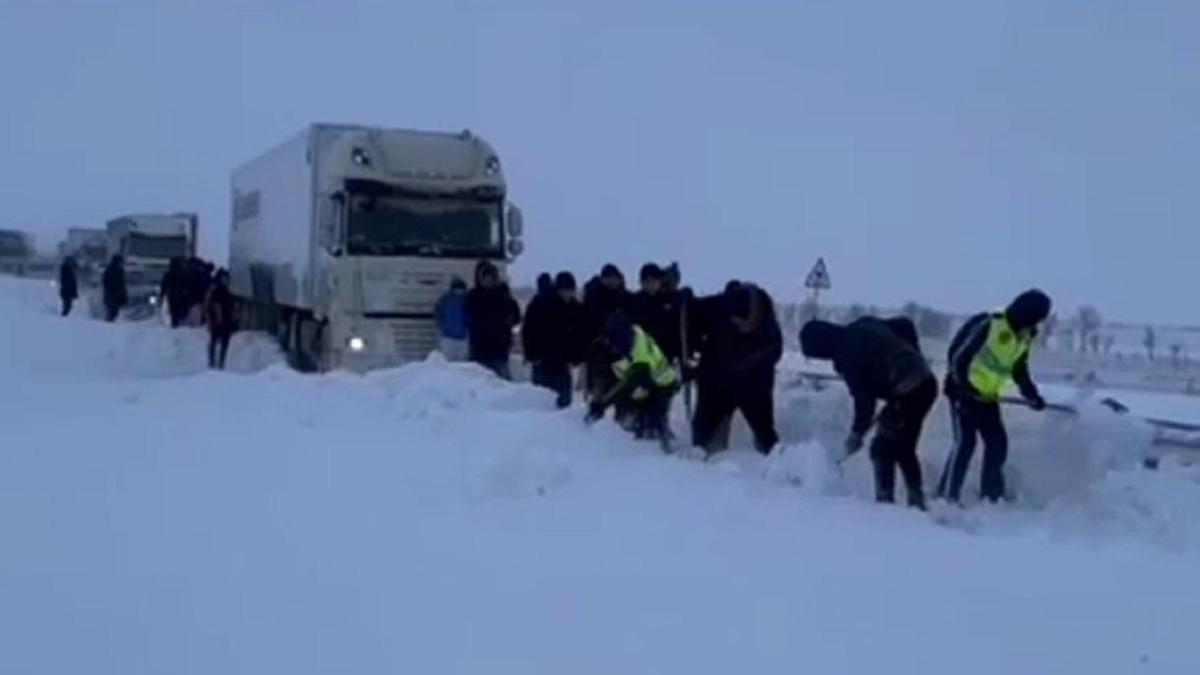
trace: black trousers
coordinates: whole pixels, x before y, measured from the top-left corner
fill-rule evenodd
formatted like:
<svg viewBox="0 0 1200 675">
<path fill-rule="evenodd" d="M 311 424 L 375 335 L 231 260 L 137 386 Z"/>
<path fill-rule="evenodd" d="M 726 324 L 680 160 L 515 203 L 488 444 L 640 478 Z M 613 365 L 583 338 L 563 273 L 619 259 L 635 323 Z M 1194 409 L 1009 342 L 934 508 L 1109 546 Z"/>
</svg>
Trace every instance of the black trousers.
<svg viewBox="0 0 1200 675">
<path fill-rule="evenodd" d="M 232 335 L 232 331 L 226 330 L 218 330 L 216 331 L 210 331 L 210 340 L 208 348 L 209 367 L 216 369 L 224 369 L 229 346 Z"/>
<path fill-rule="evenodd" d="M 979 437 L 984 441 L 984 452 L 981 479 L 981 493 L 984 499 L 991 501 L 999 501 L 1005 495 L 1005 482 L 1003 471 L 1008 451 L 1008 438 L 1002 419 L 999 404 L 968 399 L 951 399 L 954 445 L 946 461 L 938 488 L 938 497 L 954 502 L 959 502 L 964 481 Z"/>
<path fill-rule="evenodd" d="M 114 322 L 118 316 L 121 308 L 118 306 L 110 304 L 106 304 L 106 322 Z"/>
<path fill-rule="evenodd" d="M 888 401 L 880 413 L 877 431 L 873 439 L 870 452 L 875 474 L 876 499 L 880 502 L 891 503 L 895 501 L 895 477 L 897 467 L 904 478 L 909 506 L 924 508 L 925 504 L 922 471 L 917 452 L 917 448 L 925 419 L 936 401 L 938 390 L 937 379 L 930 377 L 919 386 L 906 394 Z"/>
<path fill-rule="evenodd" d="M 535 385 L 543 387 L 556 393 L 556 404 L 558 408 L 563 409 L 569 407 L 572 402 L 572 381 L 570 369 L 566 364 L 551 364 L 537 363 L 532 367 L 531 380 Z"/>
<path fill-rule="evenodd" d="M 74 301 L 74 297 L 62 297 L 61 299 L 62 303 L 61 316 L 68 316 L 70 313 L 73 306 Z"/>
<path fill-rule="evenodd" d="M 757 449 L 764 454 L 769 453 L 779 440 L 774 421 L 773 378 L 763 378 L 759 381 L 737 384 L 720 379 L 703 377 L 698 380 L 698 398 L 696 410 L 692 423 L 693 445 L 711 452 L 720 449 L 720 430 L 736 410 L 740 411 L 753 432 Z"/>
<path fill-rule="evenodd" d="M 168 311 L 170 322 L 172 328 L 178 328 L 183 324 L 188 312 L 190 308 L 180 302 L 178 303 L 168 303 Z"/>
</svg>

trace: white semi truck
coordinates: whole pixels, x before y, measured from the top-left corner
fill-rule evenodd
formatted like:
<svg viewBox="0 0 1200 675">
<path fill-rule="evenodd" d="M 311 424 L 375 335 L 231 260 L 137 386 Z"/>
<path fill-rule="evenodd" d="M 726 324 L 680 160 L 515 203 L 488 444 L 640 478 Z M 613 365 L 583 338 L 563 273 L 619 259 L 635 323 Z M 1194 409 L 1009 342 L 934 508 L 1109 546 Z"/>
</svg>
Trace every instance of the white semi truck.
<svg viewBox="0 0 1200 675">
<path fill-rule="evenodd" d="M 238 298 L 242 326 L 274 333 L 296 367 L 306 370 L 344 369 L 362 371 L 425 358 L 437 345 L 434 306 L 455 276 L 470 283 L 477 263 L 489 259 L 501 269 L 523 249 L 521 211 L 506 200 L 506 185 L 499 157 L 486 141 L 469 132 L 444 133 L 317 123 L 233 172 L 229 267 L 233 294 Z"/>
<path fill-rule="evenodd" d="M 172 258 L 189 258 L 195 256 L 197 243 L 198 217 L 191 213 L 143 214 L 121 216 L 108 221 L 106 227 L 108 242 L 108 258 L 120 254 L 124 259 L 129 301 L 125 311 L 130 318 L 141 318 L 155 314 L 160 301 L 159 294 L 162 279 Z"/>
</svg>

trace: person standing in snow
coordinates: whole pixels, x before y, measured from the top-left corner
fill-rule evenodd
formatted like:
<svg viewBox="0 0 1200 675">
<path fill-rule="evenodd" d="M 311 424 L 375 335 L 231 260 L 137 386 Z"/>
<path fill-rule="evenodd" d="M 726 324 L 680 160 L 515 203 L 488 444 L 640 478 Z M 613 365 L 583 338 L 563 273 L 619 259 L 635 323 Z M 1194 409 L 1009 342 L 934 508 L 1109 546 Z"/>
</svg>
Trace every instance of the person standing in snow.
<svg viewBox="0 0 1200 675">
<path fill-rule="evenodd" d="M 592 423 L 602 418 L 608 407 L 615 405 L 626 410 L 631 417 L 632 429 L 636 437 L 657 439 L 666 443 L 672 438 L 668 421 L 668 413 L 671 399 L 678 387 L 678 378 L 672 366 L 648 332 L 635 324 L 621 311 L 609 318 L 602 335 L 601 342 L 611 355 L 610 363 L 616 380 L 614 386 L 602 395 L 592 399 L 586 421 Z"/>
<path fill-rule="evenodd" d="M 648 263 L 642 267 L 639 277 L 641 289 L 630 298 L 630 319 L 650 334 L 672 364 L 680 358 L 681 350 L 681 330 L 679 316 L 676 305 L 676 296 L 666 288 L 666 273 L 656 264 Z"/>
<path fill-rule="evenodd" d="M 847 457 L 862 448 L 866 435 L 875 424 L 877 401 L 882 400 L 886 403 L 878 418 L 878 426 L 869 453 L 874 467 L 876 500 L 882 503 L 894 503 L 896 467 L 900 469 L 905 482 L 909 506 L 924 510 L 925 500 L 921 466 L 917 454 L 917 447 L 924 422 L 938 395 L 937 381 L 920 350 L 915 327 L 909 319 L 902 318 L 885 321 L 874 317 L 863 317 L 845 326 L 819 320 L 808 321 L 800 331 L 800 342 L 804 355 L 809 358 L 831 360 L 836 371 L 844 380 L 854 401 L 854 417 L 844 448 Z"/>
<path fill-rule="evenodd" d="M 481 261 L 476 267 L 475 286 L 467 294 L 465 304 L 470 360 L 487 368 L 503 379 L 511 380 L 510 356 L 513 344 L 513 330 L 521 321 L 521 311 L 508 286 L 500 281 L 498 269 L 491 262 Z"/>
<path fill-rule="evenodd" d="M 449 288 L 439 299 L 435 307 L 435 316 L 439 333 L 439 351 L 448 362 L 465 362 L 469 356 L 467 322 L 465 305 L 467 292 L 467 285 L 461 278 L 455 277 L 451 280 Z"/>
<path fill-rule="evenodd" d="M 103 272 L 102 279 L 103 300 L 106 312 L 105 317 L 106 321 L 111 322 L 115 321 L 121 310 L 128 302 L 128 293 L 124 269 L 124 258 L 119 254 L 113 256 L 109 264 Z"/>
<path fill-rule="evenodd" d="M 592 399 L 604 395 L 614 384 L 607 348 L 602 344 L 603 331 L 609 319 L 617 312 L 628 313 L 630 308 L 630 295 L 625 285 L 625 279 L 620 270 L 612 263 L 604 265 L 599 275 L 591 279 L 584 287 L 583 312 L 585 339 L 588 346 L 585 369 L 587 395 Z"/>
<path fill-rule="evenodd" d="M 75 258 L 71 256 L 66 256 L 60 265 L 58 290 L 61 301 L 61 316 L 69 316 L 74 302 L 78 297 L 78 268 Z"/>
<path fill-rule="evenodd" d="M 779 440 L 774 421 L 774 398 L 775 368 L 782 356 L 783 341 L 772 298 L 766 291 L 750 283 L 737 283 L 728 287 L 724 293 L 696 300 L 688 320 L 696 327 L 689 331 L 689 341 L 699 353 L 699 362 L 694 374 L 698 390 L 697 407 L 692 421 L 693 445 L 710 453 L 720 450 L 720 431 L 735 411 L 740 410 L 753 432 L 757 449 L 763 454 L 769 454 Z"/>
<path fill-rule="evenodd" d="M 1022 293 L 1004 311 L 978 314 L 970 319 L 953 338 L 949 350 L 945 392 L 951 403 L 954 427 L 954 446 L 946 461 L 938 489 L 938 497 L 954 503 L 960 503 L 962 486 L 975 449 L 977 436 L 983 437 L 984 453 L 980 492 L 985 500 L 996 502 L 1005 496 L 1004 464 L 1007 458 L 1008 440 L 999 405 L 1001 395 L 1010 382 L 1015 381 L 1023 397 L 1034 410 L 1043 410 L 1047 404 L 1029 375 L 1028 358 L 1039 326 L 1050 314 L 1051 300 L 1044 292 L 1035 289 Z"/>
<path fill-rule="evenodd" d="M 191 282 L 184 267 L 185 259 L 181 257 L 173 257 L 169 262 L 168 268 L 162 279 L 160 286 L 160 296 L 166 302 L 171 328 L 177 328 L 182 325 L 190 308 L 191 300 Z"/>
<path fill-rule="evenodd" d="M 234 299 L 229 289 L 229 273 L 223 268 L 216 272 L 204 303 L 204 316 L 210 335 L 210 340 L 208 348 L 209 368 L 224 369 L 231 338 L 236 329 L 234 317 Z"/>
<path fill-rule="evenodd" d="M 562 271 L 555 277 L 549 290 L 540 291 L 528 306 L 522 328 L 522 337 L 526 358 L 532 366 L 532 383 L 556 392 L 556 404 L 560 409 L 569 407 L 572 400 L 572 384 L 571 367 L 582 360 L 582 307 L 577 299 L 576 280 L 570 272 Z"/>
</svg>

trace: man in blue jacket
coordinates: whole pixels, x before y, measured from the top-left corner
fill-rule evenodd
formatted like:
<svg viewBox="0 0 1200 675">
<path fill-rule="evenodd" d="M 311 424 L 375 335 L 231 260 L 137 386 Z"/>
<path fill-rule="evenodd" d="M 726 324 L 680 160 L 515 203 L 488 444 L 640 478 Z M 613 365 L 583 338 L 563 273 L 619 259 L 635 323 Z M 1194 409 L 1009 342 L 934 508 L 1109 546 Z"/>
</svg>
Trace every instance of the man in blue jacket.
<svg viewBox="0 0 1200 675">
<path fill-rule="evenodd" d="M 466 361 L 469 355 L 467 325 L 465 306 L 467 288 L 465 282 L 456 276 L 452 281 L 449 289 L 439 300 L 434 311 L 439 332 L 439 350 L 448 361 L 453 362 Z"/>
</svg>

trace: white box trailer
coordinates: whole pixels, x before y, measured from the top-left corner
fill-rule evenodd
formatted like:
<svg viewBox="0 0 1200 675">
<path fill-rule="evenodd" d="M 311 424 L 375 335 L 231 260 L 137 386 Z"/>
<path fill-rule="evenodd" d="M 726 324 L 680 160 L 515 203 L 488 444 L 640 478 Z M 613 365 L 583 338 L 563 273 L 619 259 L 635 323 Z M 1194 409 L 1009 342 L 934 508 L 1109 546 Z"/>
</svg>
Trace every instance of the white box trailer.
<svg viewBox="0 0 1200 675">
<path fill-rule="evenodd" d="M 487 142 L 469 132 L 445 133 L 317 123 L 233 172 L 229 267 L 233 294 L 239 299 L 242 326 L 275 334 L 295 365 L 303 369 L 373 369 L 425 358 L 437 345 L 434 304 L 456 276 L 470 283 L 480 260 L 493 261 L 500 269 L 522 250 L 520 210 L 506 201 L 506 186 L 499 158 Z"/>
</svg>

